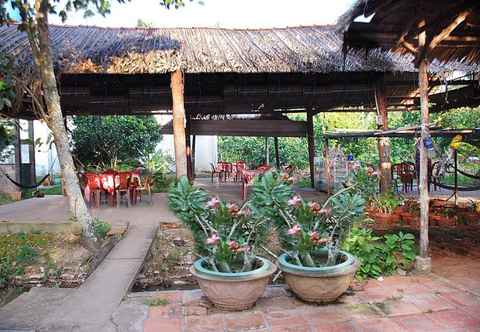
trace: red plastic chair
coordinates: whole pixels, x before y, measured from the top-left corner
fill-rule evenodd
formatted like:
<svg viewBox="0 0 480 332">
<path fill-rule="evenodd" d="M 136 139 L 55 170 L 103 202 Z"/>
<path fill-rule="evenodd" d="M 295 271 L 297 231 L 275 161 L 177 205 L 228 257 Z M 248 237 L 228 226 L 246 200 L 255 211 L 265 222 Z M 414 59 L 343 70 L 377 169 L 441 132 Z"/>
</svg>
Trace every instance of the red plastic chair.
<svg viewBox="0 0 480 332">
<path fill-rule="evenodd" d="M 247 165 L 245 161 L 237 161 L 234 165 L 235 182 L 239 181 L 237 180 L 242 180 L 244 170 L 247 170 Z"/>
<path fill-rule="evenodd" d="M 116 203 L 117 207 L 120 207 L 122 196 L 126 197 L 127 207 L 130 207 L 131 203 L 132 190 L 131 185 L 132 172 L 118 172 L 115 176 L 115 185 L 116 199 Z"/>
<path fill-rule="evenodd" d="M 99 175 L 95 173 L 84 173 L 84 197 L 87 202 L 92 206 L 93 199 L 95 199 L 95 207 L 100 208 L 100 194 L 102 189 L 101 182 Z"/>
<path fill-rule="evenodd" d="M 101 185 L 103 190 L 106 194 L 111 206 L 114 206 L 115 196 L 115 178 L 116 172 L 112 170 L 108 170 L 101 174 L 100 175 Z"/>
</svg>

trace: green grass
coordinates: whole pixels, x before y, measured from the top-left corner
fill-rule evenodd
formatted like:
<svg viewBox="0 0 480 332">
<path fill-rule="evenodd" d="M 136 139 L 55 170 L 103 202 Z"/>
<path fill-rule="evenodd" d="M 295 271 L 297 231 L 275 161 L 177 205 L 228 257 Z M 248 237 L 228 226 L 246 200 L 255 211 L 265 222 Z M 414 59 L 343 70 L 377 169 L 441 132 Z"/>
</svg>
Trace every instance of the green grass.
<svg viewBox="0 0 480 332">
<path fill-rule="evenodd" d="M 161 298 L 155 298 L 153 299 L 146 299 L 144 302 L 145 305 L 150 306 L 164 306 L 170 303 L 169 302 L 167 299 Z"/>
<path fill-rule="evenodd" d="M 61 185 L 59 184 L 53 186 L 52 187 L 39 189 L 39 191 L 43 192 L 46 195 L 61 195 L 63 194 Z"/>
<path fill-rule="evenodd" d="M 14 201 L 10 196 L 6 194 L 0 193 L 0 205 L 2 205 L 14 202 Z"/>
</svg>

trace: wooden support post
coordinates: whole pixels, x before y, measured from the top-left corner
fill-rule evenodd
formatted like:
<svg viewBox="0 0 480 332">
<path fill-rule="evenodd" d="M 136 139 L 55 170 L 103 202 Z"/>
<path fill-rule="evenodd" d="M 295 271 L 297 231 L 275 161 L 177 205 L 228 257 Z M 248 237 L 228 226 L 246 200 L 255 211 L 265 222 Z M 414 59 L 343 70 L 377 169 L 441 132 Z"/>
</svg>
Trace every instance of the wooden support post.
<svg viewBox="0 0 480 332">
<path fill-rule="evenodd" d="M 192 167 L 193 177 L 195 180 L 196 175 L 195 174 L 196 154 L 196 135 L 193 135 L 192 150 Z"/>
<path fill-rule="evenodd" d="M 21 141 L 20 126 L 20 122 L 18 118 L 15 122 L 15 180 L 19 183 L 21 183 Z"/>
<path fill-rule="evenodd" d="M 315 147 L 314 131 L 313 126 L 313 115 L 310 110 L 307 114 L 307 131 L 308 151 L 309 163 L 310 173 L 311 187 L 313 188 L 315 187 L 314 170 Z"/>
<path fill-rule="evenodd" d="M 275 155 L 276 167 L 279 171 L 280 167 L 279 148 L 279 142 L 278 137 L 274 137 L 274 141 Z"/>
<path fill-rule="evenodd" d="M 386 137 L 379 137 L 377 140 L 378 145 L 379 159 L 380 185 L 380 192 L 386 192 L 391 189 L 392 181 L 392 174 L 390 138 Z M 385 86 L 383 76 L 377 83 L 375 89 L 375 97 L 378 120 L 378 126 L 380 130 L 388 130 L 388 117 L 387 104 L 385 92 Z"/>
<path fill-rule="evenodd" d="M 29 119 L 28 124 L 28 151 L 29 155 L 30 173 L 30 184 L 33 185 L 36 183 L 36 168 L 35 163 L 36 165 L 35 156 L 35 147 L 34 126 L 34 121 Z"/>
<path fill-rule="evenodd" d="M 186 145 L 186 150 L 187 170 L 187 176 L 190 181 L 193 181 L 193 167 L 192 158 L 191 139 L 190 132 L 191 126 L 190 115 L 187 111 L 186 114 L 186 125 L 185 129 Z"/>
<path fill-rule="evenodd" d="M 323 153 L 324 163 L 324 173 L 326 190 L 325 190 L 328 195 L 332 194 L 331 193 L 332 183 L 334 181 L 331 181 L 330 164 L 331 163 L 329 157 L 329 143 L 328 138 L 324 137 L 324 149 Z"/>
<path fill-rule="evenodd" d="M 176 168 L 176 174 L 177 178 L 187 175 L 187 169 L 185 123 L 184 93 L 184 80 L 183 73 L 179 69 L 172 73 L 171 74 L 172 109 L 173 117 L 173 128 L 174 144 Z"/>
<path fill-rule="evenodd" d="M 431 269 L 431 262 L 428 251 L 429 243 L 428 229 L 429 225 L 429 204 L 428 181 L 428 154 L 424 143 L 428 136 L 429 115 L 428 100 L 428 67 L 427 52 L 419 52 L 422 54 L 419 63 L 419 89 L 421 112 L 421 131 L 420 154 L 419 190 L 420 198 L 420 256 L 417 260 L 416 265 L 417 269 L 422 272 L 429 272 Z M 422 31 L 419 35 L 419 50 L 426 48 L 426 32 Z"/>
<path fill-rule="evenodd" d="M 269 148 L 269 137 L 265 137 L 265 143 L 264 147 L 265 157 L 265 163 L 266 165 L 270 165 L 270 161 Z"/>
</svg>

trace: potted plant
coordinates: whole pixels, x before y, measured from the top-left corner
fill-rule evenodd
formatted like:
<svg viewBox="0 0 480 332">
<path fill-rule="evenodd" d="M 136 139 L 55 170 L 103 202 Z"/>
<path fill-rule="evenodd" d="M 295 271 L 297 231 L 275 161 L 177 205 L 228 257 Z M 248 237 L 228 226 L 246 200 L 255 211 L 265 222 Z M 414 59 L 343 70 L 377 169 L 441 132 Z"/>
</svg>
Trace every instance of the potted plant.
<svg viewBox="0 0 480 332">
<path fill-rule="evenodd" d="M 262 294 L 272 275 L 276 270 L 276 266 L 268 260 L 255 254 L 260 243 L 265 240 L 269 226 L 265 220 L 255 219 L 247 203 L 242 206 L 232 203 L 221 202 L 217 197 L 209 198 L 206 192 L 191 185 L 186 177 L 182 177 L 169 193 L 169 206 L 190 229 L 193 233 L 197 254 L 202 257 L 195 261 L 190 271 L 196 278 L 202 290 L 207 297 L 216 307 L 227 310 L 243 310 L 252 307 Z"/>
<path fill-rule="evenodd" d="M 359 266 L 358 260 L 347 252 L 340 250 L 340 246 L 348 233 L 353 223 L 363 215 L 364 205 L 364 199 L 353 191 L 351 187 L 341 190 L 332 196 L 322 205 L 315 201 L 306 202 L 300 196 L 293 193 L 289 185 L 277 173 L 271 172 L 266 174 L 253 185 L 251 205 L 254 213 L 260 215 L 265 219 L 274 221 L 284 253 L 278 259 L 278 264 L 284 275 L 289 288 L 300 298 L 309 302 L 323 303 L 335 301 L 349 286 Z"/>
<path fill-rule="evenodd" d="M 390 191 L 381 194 L 373 196 L 370 203 L 370 207 L 369 216 L 374 219 L 380 228 L 387 228 L 393 224 L 397 223 L 401 220 L 399 208 L 403 203 L 403 198 L 394 194 L 394 193 Z"/>
</svg>

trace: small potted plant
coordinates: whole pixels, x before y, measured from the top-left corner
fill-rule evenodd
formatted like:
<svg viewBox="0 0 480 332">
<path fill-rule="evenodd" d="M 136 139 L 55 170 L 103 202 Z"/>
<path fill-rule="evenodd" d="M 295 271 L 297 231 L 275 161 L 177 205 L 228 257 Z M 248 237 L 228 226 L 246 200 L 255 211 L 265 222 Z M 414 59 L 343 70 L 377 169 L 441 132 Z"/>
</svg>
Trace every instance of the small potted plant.
<svg viewBox="0 0 480 332">
<path fill-rule="evenodd" d="M 306 202 L 300 196 L 293 193 L 290 187 L 280 175 L 272 172 L 264 175 L 253 187 L 251 204 L 253 212 L 275 222 L 278 233 L 284 252 L 278 259 L 278 264 L 284 275 L 289 288 L 299 297 L 307 302 L 325 303 L 335 301 L 349 286 L 359 266 L 358 260 L 347 252 L 340 250 L 340 246 L 348 233 L 354 221 L 362 217 L 364 208 L 364 199 L 349 188 L 343 189 L 332 196 L 322 205 L 315 201 Z"/>
<path fill-rule="evenodd" d="M 376 195 L 371 199 L 370 206 L 369 216 L 376 221 L 376 224 L 381 228 L 387 228 L 393 226 L 401 220 L 399 207 L 403 204 L 403 197 L 395 195 L 391 190 L 382 194 Z"/>
<path fill-rule="evenodd" d="M 234 203 L 227 203 L 220 201 L 217 197 L 209 198 L 206 192 L 191 185 L 186 177 L 182 177 L 169 193 L 169 206 L 190 229 L 193 234 L 197 253 L 201 258 L 196 260 L 190 271 L 196 278 L 202 290 L 207 297 L 216 307 L 227 310 L 243 310 L 252 307 L 262 294 L 272 275 L 276 270 L 276 266 L 268 260 L 255 254 L 260 243 L 266 239 L 269 226 L 265 220 L 255 219 L 247 203 L 241 206 Z"/>
</svg>

